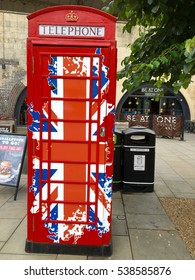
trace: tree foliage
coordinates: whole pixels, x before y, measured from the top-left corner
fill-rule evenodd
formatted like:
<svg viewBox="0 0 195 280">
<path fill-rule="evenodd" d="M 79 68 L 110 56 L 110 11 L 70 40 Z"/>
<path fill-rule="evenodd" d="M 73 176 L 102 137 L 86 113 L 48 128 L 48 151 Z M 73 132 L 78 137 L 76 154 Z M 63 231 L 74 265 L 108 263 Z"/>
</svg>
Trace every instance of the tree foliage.
<svg viewBox="0 0 195 280">
<path fill-rule="evenodd" d="M 139 26 L 139 37 L 130 46 L 130 55 L 124 58 L 122 62 L 123 69 L 118 72 L 118 79 L 125 78 L 123 84 L 123 91 L 128 91 L 138 86 L 143 82 L 149 82 L 154 84 L 159 87 L 165 82 L 168 86 L 173 86 L 176 93 L 182 87 L 186 89 L 191 82 L 192 77 L 195 73 L 195 0 L 115 0 L 110 2 L 103 10 L 107 12 L 118 16 L 118 19 L 125 21 L 124 31 L 131 33 L 132 27 Z"/>
</svg>

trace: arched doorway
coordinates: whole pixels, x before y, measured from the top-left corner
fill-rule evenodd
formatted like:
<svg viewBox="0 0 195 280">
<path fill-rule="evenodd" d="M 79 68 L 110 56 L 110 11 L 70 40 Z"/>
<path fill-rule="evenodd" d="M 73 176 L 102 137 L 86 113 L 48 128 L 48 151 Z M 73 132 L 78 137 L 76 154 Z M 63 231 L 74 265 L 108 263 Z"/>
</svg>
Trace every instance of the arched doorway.
<svg viewBox="0 0 195 280">
<path fill-rule="evenodd" d="M 184 97 L 181 93 L 175 94 L 172 89 L 168 89 L 165 85 L 160 88 L 155 87 L 148 83 L 143 83 L 140 87 L 124 94 L 120 100 L 117 106 L 116 111 L 116 115 L 120 120 L 120 115 L 131 114 L 152 114 L 161 115 L 165 114 L 175 116 L 182 116 L 186 120 L 190 120 L 190 112 L 189 107 Z"/>
<path fill-rule="evenodd" d="M 23 89 L 23 90 L 19 96 L 16 102 L 14 113 L 14 117 L 16 120 L 17 127 L 18 126 L 25 126 L 27 123 L 27 87 Z"/>
<path fill-rule="evenodd" d="M 118 104 L 116 110 L 116 126 L 118 121 L 120 124 L 131 127 L 132 126 L 139 125 L 147 127 L 152 129 L 155 131 L 156 135 L 173 138 L 174 137 L 179 137 L 182 141 L 184 137 L 185 121 L 190 119 L 190 112 L 189 107 L 184 97 L 181 93 L 175 94 L 172 89 L 169 89 L 165 86 L 158 88 L 148 83 L 143 83 L 140 87 L 124 94 L 120 100 Z"/>
</svg>

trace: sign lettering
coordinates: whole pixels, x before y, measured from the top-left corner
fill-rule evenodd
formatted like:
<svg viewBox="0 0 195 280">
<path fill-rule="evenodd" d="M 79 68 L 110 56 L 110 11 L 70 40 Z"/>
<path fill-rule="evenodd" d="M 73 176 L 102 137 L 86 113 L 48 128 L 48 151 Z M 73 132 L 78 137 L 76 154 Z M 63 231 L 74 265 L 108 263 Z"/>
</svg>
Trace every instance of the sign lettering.
<svg viewBox="0 0 195 280">
<path fill-rule="evenodd" d="M 141 92 L 146 93 L 164 93 L 164 88 L 149 87 L 143 87 L 142 89 L 141 87 Z"/>
<path fill-rule="evenodd" d="M 3 125 L 4 126 L 0 125 L 0 133 L 3 133 L 12 132 L 12 126 L 6 125 L 5 126 Z"/>
<path fill-rule="evenodd" d="M 168 126 L 169 124 L 176 125 L 176 122 L 177 118 L 173 116 L 158 116 L 157 119 L 157 123 L 160 124 L 158 125 L 163 124 Z"/>
<path fill-rule="evenodd" d="M 125 115 L 125 120 L 126 120 L 131 123 L 133 124 L 131 125 L 140 125 L 148 127 L 149 126 L 150 116 L 148 115 L 137 114 L 133 115 L 127 114 L 129 115 Z"/>
<path fill-rule="evenodd" d="M 64 36 L 83 37 L 104 37 L 105 35 L 105 27 L 101 26 L 72 26 L 54 25 L 39 25 L 39 35 L 48 36 Z"/>
<path fill-rule="evenodd" d="M 156 133 L 158 135 L 173 137 L 179 137 L 181 133 L 182 125 L 182 121 L 181 116 L 157 115 L 156 114 L 153 118 L 153 129 Z"/>
</svg>

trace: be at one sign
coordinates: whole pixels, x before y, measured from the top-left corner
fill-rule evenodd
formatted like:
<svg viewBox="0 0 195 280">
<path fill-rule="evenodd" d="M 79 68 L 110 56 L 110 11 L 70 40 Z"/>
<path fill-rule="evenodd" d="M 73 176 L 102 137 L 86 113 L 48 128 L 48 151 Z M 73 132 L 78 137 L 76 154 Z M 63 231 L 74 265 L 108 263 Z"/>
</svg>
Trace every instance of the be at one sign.
<svg viewBox="0 0 195 280">
<path fill-rule="evenodd" d="M 13 134 L 7 133 L 9 134 L 3 133 L 1 134 L 0 135 L 0 185 L 5 185 L 9 186 L 16 187 L 15 200 L 17 194 L 20 177 L 21 175 L 24 158 L 26 147 L 26 135 Z"/>
<path fill-rule="evenodd" d="M 131 125 L 132 126 L 139 125 L 147 127 L 149 127 L 149 124 L 151 120 L 151 116 L 147 115 L 139 114 L 126 114 L 128 115 L 124 115 L 126 121 L 128 121 Z"/>
</svg>

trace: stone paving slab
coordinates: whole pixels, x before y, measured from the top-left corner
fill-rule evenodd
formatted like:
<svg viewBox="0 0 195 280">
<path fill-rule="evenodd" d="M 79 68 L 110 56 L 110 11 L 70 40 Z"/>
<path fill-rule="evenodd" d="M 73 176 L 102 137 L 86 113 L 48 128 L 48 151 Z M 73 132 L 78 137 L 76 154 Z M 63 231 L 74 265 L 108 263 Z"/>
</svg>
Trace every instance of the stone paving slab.
<svg viewBox="0 0 195 280">
<path fill-rule="evenodd" d="M 189 193 L 193 194 L 194 192 L 193 188 L 186 182 L 177 181 L 173 181 L 165 180 L 164 181 L 169 188 L 173 194 L 180 193 Z"/>
<path fill-rule="evenodd" d="M 179 175 L 176 173 L 175 174 L 173 173 L 168 172 L 170 173 L 165 172 L 167 173 L 160 173 L 161 178 L 164 180 L 169 181 L 174 181 L 172 182 L 178 181 L 185 182 L 184 178 L 183 178 Z"/>
<path fill-rule="evenodd" d="M 13 233 L 20 223 L 22 221 L 19 219 L 7 219 L 1 218 L 0 221 L 0 241 L 7 241 Z"/>
<path fill-rule="evenodd" d="M 0 251 L 3 246 L 4 246 L 5 242 L 1 242 L 0 240 Z"/>
<path fill-rule="evenodd" d="M 4 193 L 0 192 L 0 207 L 2 207 L 10 198 L 10 194 L 8 193 Z"/>
<path fill-rule="evenodd" d="M 144 214 L 127 214 L 127 218 L 128 228 L 131 229 L 156 229 L 171 230 L 175 230 L 175 227 L 171 221 L 167 216 L 167 215 Z"/>
<path fill-rule="evenodd" d="M 129 240 L 129 236 L 112 236 L 113 252 L 111 257 L 102 257 L 90 256 L 89 255 L 88 260 L 98 260 L 102 259 L 119 260 L 132 260 L 132 256 L 130 243 Z"/>
<path fill-rule="evenodd" d="M 163 180 L 162 179 L 157 181 L 156 181 L 154 185 L 154 190 L 158 197 L 174 197 L 174 194 L 173 193 Z"/>
<path fill-rule="evenodd" d="M 194 192 L 195 190 L 195 179 L 186 179 L 186 183 L 187 181 L 193 190 Z"/>
<path fill-rule="evenodd" d="M 115 235 L 121 235 L 125 236 L 128 235 L 128 231 L 126 218 L 123 214 L 123 216 L 119 215 L 117 216 L 112 216 L 112 234 Z"/>
<path fill-rule="evenodd" d="M 124 209 L 123 204 L 121 199 L 113 199 L 112 208 L 112 214 L 115 215 L 124 215 Z"/>
<path fill-rule="evenodd" d="M 56 256 L 54 255 L 49 255 L 33 254 L 35 255 L 31 254 L 27 255 L 28 254 L 15 254 L 12 253 L 8 254 L 0 254 L 0 260 L 55 260 L 56 258 Z"/>
<path fill-rule="evenodd" d="M 62 254 L 56 256 L 56 260 L 87 260 L 87 256 L 79 255 L 67 255 L 69 254 L 65 255 L 60 255 Z"/>
<path fill-rule="evenodd" d="M 27 210 L 26 205 L 24 203 L 20 203 L 13 200 L 10 200 L 10 201 L 6 203 L 1 207 L 0 212 L 0 218 L 4 218 L 8 219 L 13 218 L 14 219 L 24 218 L 26 214 Z"/>
<path fill-rule="evenodd" d="M 147 193 L 137 194 L 133 193 L 135 194 L 124 194 L 123 197 L 125 212 L 128 214 L 133 214 L 131 213 L 138 214 L 165 214 L 165 211 L 155 193 Z"/>
<path fill-rule="evenodd" d="M 182 198 L 191 199 L 195 199 L 195 194 L 193 193 L 194 194 L 190 193 L 181 193 L 177 192 L 175 195 L 176 198 Z"/>
<path fill-rule="evenodd" d="M 191 257 L 178 233 L 175 231 L 153 230 L 130 229 L 129 231 L 132 248 L 132 252 L 134 259 L 139 260 L 190 260 Z"/>
<path fill-rule="evenodd" d="M 26 234 L 26 220 L 27 219 L 23 220 L 17 228 L 14 233 L 7 241 L 1 250 L 1 253 L 8 254 L 25 254 L 25 250 Z"/>
</svg>

